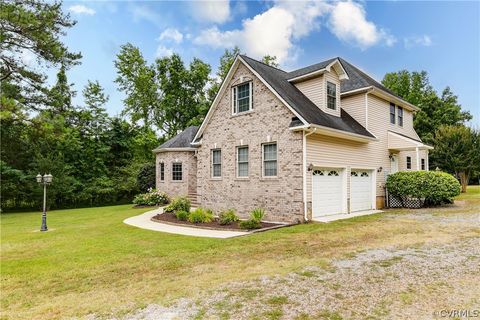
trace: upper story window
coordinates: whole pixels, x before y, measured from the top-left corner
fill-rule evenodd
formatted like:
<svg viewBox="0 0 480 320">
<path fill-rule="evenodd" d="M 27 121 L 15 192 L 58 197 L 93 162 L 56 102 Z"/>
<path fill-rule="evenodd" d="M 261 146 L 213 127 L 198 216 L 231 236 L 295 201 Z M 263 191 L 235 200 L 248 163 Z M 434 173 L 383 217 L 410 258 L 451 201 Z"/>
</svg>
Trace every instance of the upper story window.
<svg viewBox="0 0 480 320">
<path fill-rule="evenodd" d="M 399 126 L 403 126 L 403 108 L 401 107 L 397 107 L 398 111 L 398 124 Z"/>
<path fill-rule="evenodd" d="M 235 114 L 248 111 L 252 109 L 252 90 L 253 86 L 252 82 L 242 84 L 238 85 L 232 88 L 232 95 L 233 113 Z"/>
<path fill-rule="evenodd" d="M 327 108 L 335 110 L 336 108 L 336 84 L 332 83 L 327 81 Z"/>
<path fill-rule="evenodd" d="M 221 177 L 222 175 L 222 164 L 221 153 L 221 149 L 214 149 L 211 154 L 212 164 L 211 171 L 212 173 L 212 177 Z"/>
<path fill-rule="evenodd" d="M 266 144 L 263 144 L 263 176 L 268 177 L 273 177 L 277 176 L 277 144 L 275 143 L 270 143 Z"/>
<path fill-rule="evenodd" d="M 421 160 L 421 170 L 425 170 L 426 169 L 425 160 L 423 157 Z"/>
<path fill-rule="evenodd" d="M 240 177 L 248 177 L 249 172 L 248 163 L 248 146 L 237 147 L 237 176 Z"/>
<path fill-rule="evenodd" d="M 182 163 L 180 162 L 176 162 L 172 163 L 172 180 L 177 181 L 181 181 L 183 178 Z"/>
<path fill-rule="evenodd" d="M 165 179 L 165 165 L 163 162 L 159 164 L 160 168 L 160 181 L 164 181 Z"/>
<path fill-rule="evenodd" d="M 406 158 L 406 165 L 407 169 L 411 169 L 411 158 L 412 157 L 408 156 Z"/>
<path fill-rule="evenodd" d="M 390 122 L 391 124 L 395 124 L 396 113 L 395 110 L 395 104 L 391 103 L 390 104 Z"/>
</svg>

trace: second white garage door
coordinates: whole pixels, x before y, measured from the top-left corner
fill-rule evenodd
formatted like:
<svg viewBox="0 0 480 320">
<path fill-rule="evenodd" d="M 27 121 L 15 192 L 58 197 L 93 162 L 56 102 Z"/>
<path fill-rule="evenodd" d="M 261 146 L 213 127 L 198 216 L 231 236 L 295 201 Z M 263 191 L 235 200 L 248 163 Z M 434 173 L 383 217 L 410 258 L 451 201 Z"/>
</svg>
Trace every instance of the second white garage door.
<svg viewBox="0 0 480 320">
<path fill-rule="evenodd" d="M 317 169 L 313 171 L 312 180 L 312 214 L 313 218 L 334 214 L 342 213 L 343 209 L 343 198 L 344 200 L 343 191 L 344 191 L 343 184 L 342 169 Z"/>
<path fill-rule="evenodd" d="M 373 185 L 372 170 L 351 170 L 351 195 L 350 200 L 351 208 L 351 212 L 366 210 L 372 209 L 372 199 Z"/>
</svg>

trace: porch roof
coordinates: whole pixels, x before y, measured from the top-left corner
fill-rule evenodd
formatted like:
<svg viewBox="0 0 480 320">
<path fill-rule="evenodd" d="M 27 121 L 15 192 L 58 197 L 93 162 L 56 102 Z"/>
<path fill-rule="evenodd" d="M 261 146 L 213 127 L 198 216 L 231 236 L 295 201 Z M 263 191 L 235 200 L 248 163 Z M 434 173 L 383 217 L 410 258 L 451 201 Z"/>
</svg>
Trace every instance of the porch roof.
<svg viewBox="0 0 480 320">
<path fill-rule="evenodd" d="M 414 150 L 418 148 L 420 150 L 428 150 L 433 149 L 433 147 L 425 144 L 420 140 L 415 139 L 393 131 L 388 131 L 388 150 Z"/>
</svg>

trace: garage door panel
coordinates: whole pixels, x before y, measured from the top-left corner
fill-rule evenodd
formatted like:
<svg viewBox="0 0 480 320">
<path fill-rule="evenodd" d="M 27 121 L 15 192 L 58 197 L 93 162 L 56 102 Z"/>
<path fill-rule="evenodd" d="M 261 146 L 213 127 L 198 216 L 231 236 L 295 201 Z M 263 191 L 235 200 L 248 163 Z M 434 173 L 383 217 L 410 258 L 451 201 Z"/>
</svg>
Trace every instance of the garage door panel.
<svg viewBox="0 0 480 320">
<path fill-rule="evenodd" d="M 351 198 L 350 196 L 351 210 L 352 212 L 356 211 L 367 210 L 372 209 L 372 196 L 374 184 L 371 170 L 352 170 L 351 173 Z"/>
<path fill-rule="evenodd" d="M 312 214 L 314 218 L 327 215 L 340 213 L 342 211 L 343 191 L 343 184 L 342 169 L 318 169 L 313 171 L 312 184 Z"/>
</svg>

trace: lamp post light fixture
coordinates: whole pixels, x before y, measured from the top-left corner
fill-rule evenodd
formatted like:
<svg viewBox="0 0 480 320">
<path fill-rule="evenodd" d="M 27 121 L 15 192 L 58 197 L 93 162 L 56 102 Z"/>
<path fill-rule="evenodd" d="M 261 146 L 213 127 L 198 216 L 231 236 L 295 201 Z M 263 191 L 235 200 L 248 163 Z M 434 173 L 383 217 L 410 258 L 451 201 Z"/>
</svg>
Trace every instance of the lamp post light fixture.
<svg viewBox="0 0 480 320">
<path fill-rule="evenodd" d="M 48 230 L 47 226 L 46 217 L 46 186 L 52 182 L 53 176 L 50 174 L 46 174 L 42 175 L 38 174 L 36 177 L 37 182 L 41 184 L 43 184 L 44 188 L 43 205 L 42 223 L 40 231 L 46 231 Z"/>
</svg>

